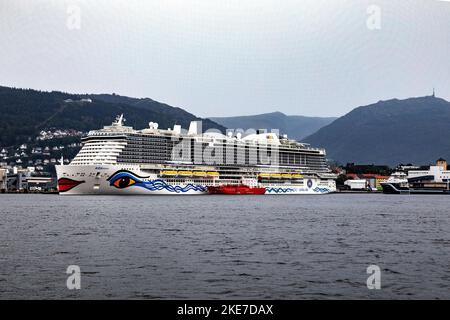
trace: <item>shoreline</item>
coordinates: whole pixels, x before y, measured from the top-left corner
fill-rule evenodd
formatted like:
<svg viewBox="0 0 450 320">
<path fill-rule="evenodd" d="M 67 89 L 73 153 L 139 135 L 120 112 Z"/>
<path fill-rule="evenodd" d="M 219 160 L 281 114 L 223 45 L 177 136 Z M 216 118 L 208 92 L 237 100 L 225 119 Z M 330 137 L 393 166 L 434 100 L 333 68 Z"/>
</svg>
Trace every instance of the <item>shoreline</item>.
<svg viewBox="0 0 450 320">
<path fill-rule="evenodd" d="M 59 194 L 59 192 L 57 191 L 14 191 L 2 190 L 1 189 L 0 194 Z"/>
</svg>

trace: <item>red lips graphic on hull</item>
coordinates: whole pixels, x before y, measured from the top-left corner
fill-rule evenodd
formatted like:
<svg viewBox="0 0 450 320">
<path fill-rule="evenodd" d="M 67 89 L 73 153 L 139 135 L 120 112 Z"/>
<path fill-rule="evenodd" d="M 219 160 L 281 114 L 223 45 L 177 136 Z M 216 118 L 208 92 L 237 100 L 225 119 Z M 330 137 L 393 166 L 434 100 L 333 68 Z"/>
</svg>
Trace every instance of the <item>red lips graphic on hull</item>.
<svg viewBox="0 0 450 320">
<path fill-rule="evenodd" d="M 65 192 L 70 190 L 80 184 L 84 183 L 86 181 L 77 181 L 72 179 L 66 178 L 60 178 L 58 181 L 58 188 L 59 192 Z"/>
</svg>

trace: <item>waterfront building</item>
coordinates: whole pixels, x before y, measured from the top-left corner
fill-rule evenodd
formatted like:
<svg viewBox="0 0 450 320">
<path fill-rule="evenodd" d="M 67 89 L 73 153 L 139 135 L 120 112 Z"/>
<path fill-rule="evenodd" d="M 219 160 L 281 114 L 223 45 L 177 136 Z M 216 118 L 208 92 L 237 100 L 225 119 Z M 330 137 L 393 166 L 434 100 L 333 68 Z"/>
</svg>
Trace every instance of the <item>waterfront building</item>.
<svg viewBox="0 0 450 320">
<path fill-rule="evenodd" d="M 428 180 L 436 182 L 448 182 L 450 179 L 450 170 L 448 170 L 447 160 L 441 158 L 436 161 L 436 166 L 430 166 L 428 170 L 412 170 L 408 171 L 408 179 L 410 180 L 412 179 L 416 181 L 423 180 L 421 181 Z"/>
<path fill-rule="evenodd" d="M 27 178 L 30 174 L 27 170 L 19 169 L 16 166 L 15 169 L 12 174 L 8 174 L 7 177 L 7 189 L 11 191 L 22 191 L 27 189 Z"/>
<path fill-rule="evenodd" d="M 345 176 L 351 180 L 356 180 L 360 181 L 364 180 L 366 183 L 366 188 L 368 188 L 372 190 L 382 190 L 382 186 L 381 184 L 386 181 L 389 177 L 373 173 L 357 174 L 353 173 L 349 173 Z M 357 185 L 358 187 L 362 185 L 362 182 L 355 183 L 349 182 L 349 184 L 343 184 L 348 185 Z"/>
<path fill-rule="evenodd" d="M 56 179 L 52 177 L 44 176 L 29 176 L 31 177 L 27 177 L 26 183 L 27 187 L 27 190 L 32 191 L 43 191 L 56 190 Z"/>
<path fill-rule="evenodd" d="M 376 184 L 375 186 L 377 190 L 382 190 L 382 183 L 386 182 L 389 177 L 390 176 L 385 176 L 377 175 L 376 178 Z"/>
<path fill-rule="evenodd" d="M 349 179 L 344 182 L 344 185 L 348 187 L 348 189 L 353 190 L 366 190 L 369 188 L 368 181 L 365 179 Z"/>
<path fill-rule="evenodd" d="M 30 166 L 26 168 L 23 168 L 16 166 L 9 168 L 0 168 L 0 191 L 24 192 L 25 191 L 43 191 L 56 190 L 56 178 L 51 176 L 47 173 L 37 172 L 42 168 Z"/>
<path fill-rule="evenodd" d="M 5 191 L 7 188 L 7 169 L 5 168 L 0 168 L 0 191 Z"/>
<path fill-rule="evenodd" d="M 409 170 L 407 173 L 403 172 L 394 172 L 386 182 L 382 183 L 383 192 L 387 193 L 402 194 L 450 194 L 450 170 L 448 170 L 448 166 L 445 159 L 440 158 L 436 161 L 436 165 L 431 166 L 427 169 L 415 170 Z"/>
</svg>

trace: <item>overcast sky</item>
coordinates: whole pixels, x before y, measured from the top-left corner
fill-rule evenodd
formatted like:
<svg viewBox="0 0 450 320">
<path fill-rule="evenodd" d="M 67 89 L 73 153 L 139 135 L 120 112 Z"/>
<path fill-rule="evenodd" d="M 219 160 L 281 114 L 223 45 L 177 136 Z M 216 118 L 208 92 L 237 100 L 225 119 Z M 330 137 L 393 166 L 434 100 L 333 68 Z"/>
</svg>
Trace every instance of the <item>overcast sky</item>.
<svg viewBox="0 0 450 320">
<path fill-rule="evenodd" d="M 82 93 L 113 93 L 138 97 L 147 97 L 183 108 L 201 117 L 243 115 L 277 111 L 292 114 L 315 116 L 341 116 L 356 107 L 387 99 L 429 95 L 436 86 L 437 95 L 450 101 L 450 2 L 434 0 L 325 0 L 161 0 L 157 1 L 111 0 L 97 1 L 0 0 L 0 85 Z"/>
</svg>

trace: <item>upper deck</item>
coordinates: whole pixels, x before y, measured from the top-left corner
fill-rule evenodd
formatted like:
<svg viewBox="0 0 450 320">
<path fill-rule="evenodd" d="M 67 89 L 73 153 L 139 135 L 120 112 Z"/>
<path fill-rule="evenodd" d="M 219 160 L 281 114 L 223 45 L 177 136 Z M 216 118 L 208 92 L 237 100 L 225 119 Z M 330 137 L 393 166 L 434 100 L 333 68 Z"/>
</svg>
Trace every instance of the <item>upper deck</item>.
<svg viewBox="0 0 450 320">
<path fill-rule="evenodd" d="M 106 126 L 102 129 L 90 131 L 87 136 L 82 139 L 84 146 L 80 152 L 75 158 L 72 164 L 111 164 L 118 163 L 161 164 L 172 163 L 216 165 L 227 166 L 235 165 L 242 166 L 289 166 L 323 172 L 328 171 L 325 159 L 325 149 L 314 148 L 307 144 L 288 139 L 286 135 L 281 136 L 276 132 L 268 132 L 261 130 L 229 130 L 224 134 L 217 130 L 209 130 L 202 132 L 201 121 L 192 121 L 187 131 L 179 125 L 166 129 L 159 129 L 157 123 L 150 122 L 149 127 L 141 130 L 136 130 L 129 126 L 125 126 L 123 116 L 119 116 L 110 126 Z"/>
</svg>

